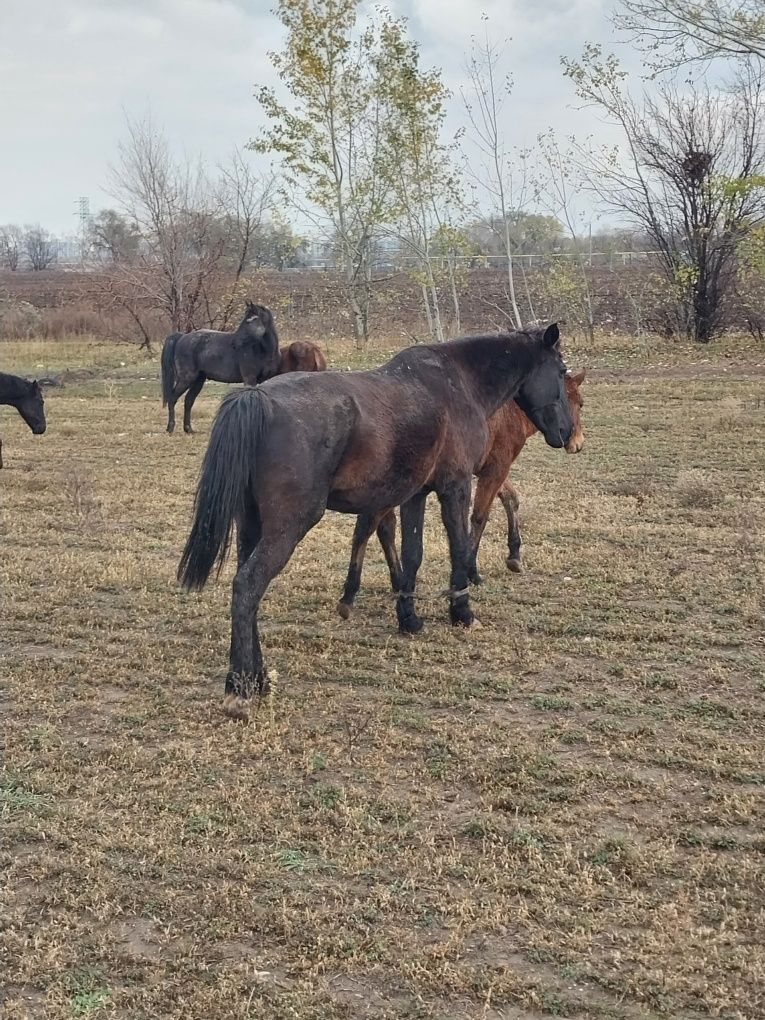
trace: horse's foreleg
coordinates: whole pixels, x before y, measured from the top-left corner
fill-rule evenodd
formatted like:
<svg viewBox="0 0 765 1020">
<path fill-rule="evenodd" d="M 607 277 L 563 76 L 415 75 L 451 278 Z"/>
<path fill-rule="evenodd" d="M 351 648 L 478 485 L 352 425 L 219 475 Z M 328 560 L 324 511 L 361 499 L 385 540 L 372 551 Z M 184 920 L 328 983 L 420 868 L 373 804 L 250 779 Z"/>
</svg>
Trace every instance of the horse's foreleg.
<svg viewBox="0 0 765 1020">
<path fill-rule="evenodd" d="M 456 625 L 470 626 L 475 618 L 470 606 L 468 587 L 468 572 L 471 553 L 468 530 L 468 516 L 470 497 L 470 482 L 468 478 L 439 494 L 442 518 L 448 537 L 451 565 L 450 588 L 449 593 L 451 622 Z"/>
<path fill-rule="evenodd" d="M 238 544 L 239 564 L 232 586 L 232 621 L 229 671 L 226 679 L 223 711 L 231 718 L 249 720 L 251 698 L 255 692 L 264 696 L 269 690 L 268 674 L 263 659 L 259 637 L 257 616 L 261 600 L 273 578 L 285 567 L 297 545 L 307 532 L 322 516 L 323 508 L 310 515 L 305 513 L 298 519 L 286 523 L 275 518 L 267 522 L 258 519 L 253 508 L 241 530 Z"/>
<path fill-rule="evenodd" d="M 493 467 L 483 470 L 478 477 L 470 523 L 470 543 L 469 580 L 476 585 L 482 583 L 482 578 L 477 567 L 477 557 L 480 544 L 490 513 L 493 502 L 502 484 L 504 476 Z"/>
<path fill-rule="evenodd" d="M 395 511 L 391 510 L 381 520 L 377 528 L 377 535 L 384 553 L 390 575 L 392 591 L 397 592 L 401 589 L 402 568 L 395 542 L 397 525 Z"/>
<path fill-rule="evenodd" d="M 401 556 L 400 587 L 396 607 L 399 628 L 402 632 L 414 634 L 422 630 L 423 620 L 415 613 L 414 598 L 417 573 L 422 562 L 423 548 L 423 532 L 426 494 L 420 493 L 401 506 L 401 531 L 402 535 Z"/>
<path fill-rule="evenodd" d="M 0 440 L 0 469 L 4 468 L 3 467 L 2 452 L 2 440 Z"/>
<path fill-rule="evenodd" d="M 357 517 L 353 535 L 351 554 L 347 575 L 342 596 L 337 605 L 338 614 L 344 619 L 349 619 L 354 601 L 360 587 L 361 576 L 368 540 L 374 532 L 380 519 L 380 514 L 361 514 Z"/>
<path fill-rule="evenodd" d="M 192 435 L 193 431 L 191 424 L 191 413 L 193 405 L 203 386 L 206 380 L 206 376 L 200 373 L 195 379 L 189 388 L 184 401 L 184 432 Z"/>
<path fill-rule="evenodd" d="M 507 478 L 498 493 L 506 513 L 508 524 L 508 543 L 509 553 L 506 561 L 508 569 L 514 572 L 523 572 L 521 557 L 521 536 L 519 528 L 518 512 L 519 508 L 519 495 L 514 487 Z"/>
</svg>

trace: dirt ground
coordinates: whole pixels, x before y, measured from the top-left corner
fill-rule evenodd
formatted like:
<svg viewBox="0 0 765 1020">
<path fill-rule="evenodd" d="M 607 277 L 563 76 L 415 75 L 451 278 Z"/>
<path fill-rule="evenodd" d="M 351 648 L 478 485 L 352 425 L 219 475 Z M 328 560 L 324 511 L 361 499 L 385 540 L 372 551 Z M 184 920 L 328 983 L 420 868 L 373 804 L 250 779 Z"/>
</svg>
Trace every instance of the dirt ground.
<svg viewBox="0 0 765 1020">
<path fill-rule="evenodd" d="M 371 545 L 362 596 L 350 622 L 336 615 L 353 520 L 329 513 L 305 540 L 263 604 L 263 643 L 276 688 L 249 726 L 231 723 L 220 712 L 227 653 L 230 567 L 199 596 L 181 593 L 173 576 L 188 527 L 195 480 L 222 387 L 207 386 L 196 406 L 197 436 L 165 435 L 154 361 L 130 349 L 92 342 L 0 343 L 3 370 L 69 376 L 46 394 L 49 432 L 34 438 L 9 408 L 0 410 L 6 467 L 0 474 L 4 765 L 0 798 L 0 1017 L 242 1019 L 410 1018 L 761 1018 L 765 1013 L 765 641 L 762 611 L 765 508 L 765 351 L 732 343 L 703 352 L 609 339 L 568 357 L 593 369 L 584 391 L 587 446 L 574 458 L 532 439 L 513 471 L 522 498 L 525 574 L 507 573 L 502 515 L 495 510 L 482 547 L 483 586 L 474 593 L 482 630 L 454 631 L 439 593 L 448 576 L 446 547 L 435 507 L 430 507 L 420 588 L 427 629 L 414 640 L 398 636 L 383 558 Z M 336 343 L 328 353 L 335 368 L 382 361 L 385 344 L 364 352 Z"/>
</svg>

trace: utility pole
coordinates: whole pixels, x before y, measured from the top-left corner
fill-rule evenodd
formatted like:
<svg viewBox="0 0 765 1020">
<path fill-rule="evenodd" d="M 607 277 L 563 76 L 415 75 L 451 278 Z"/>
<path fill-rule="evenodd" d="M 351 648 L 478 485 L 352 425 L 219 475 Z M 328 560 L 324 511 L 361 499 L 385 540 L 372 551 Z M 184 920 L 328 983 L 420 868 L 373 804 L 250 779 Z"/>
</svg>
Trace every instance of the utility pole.
<svg viewBox="0 0 765 1020">
<path fill-rule="evenodd" d="M 77 199 L 76 205 L 79 222 L 80 258 L 81 264 L 85 263 L 87 253 L 90 219 L 89 198 L 82 196 Z"/>
</svg>

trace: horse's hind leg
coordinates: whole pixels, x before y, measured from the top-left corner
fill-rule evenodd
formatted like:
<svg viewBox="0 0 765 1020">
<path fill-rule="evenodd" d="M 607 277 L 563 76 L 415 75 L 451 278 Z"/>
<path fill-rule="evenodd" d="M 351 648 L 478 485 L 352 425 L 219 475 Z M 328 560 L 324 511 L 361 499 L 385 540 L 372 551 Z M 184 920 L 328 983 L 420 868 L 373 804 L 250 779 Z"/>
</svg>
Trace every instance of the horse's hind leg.
<svg viewBox="0 0 765 1020">
<path fill-rule="evenodd" d="M 193 405 L 203 386 L 206 380 L 206 376 L 201 372 L 191 384 L 186 395 L 184 403 L 184 432 L 192 435 L 193 431 L 191 424 L 191 413 Z"/>
<path fill-rule="evenodd" d="M 344 619 L 349 619 L 355 599 L 359 590 L 362 571 L 368 540 L 376 529 L 384 552 L 391 576 L 392 589 L 398 592 L 398 579 L 400 575 L 400 566 L 395 546 L 395 512 L 391 510 L 384 513 L 381 518 L 380 514 L 361 514 L 357 518 L 353 536 L 350 562 L 342 596 L 337 605 L 338 614 Z"/>
<path fill-rule="evenodd" d="M 499 497 L 506 512 L 508 524 L 508 544 L 509 552 L 506 562 L 509 570 L 520 573 L 523 569 L 521 557 L 521 536 L 519 528 L 518 512 L 519 508 L 519 498 L 517 489 L 506 479 L 499 493 Z"/>
<path fill-rule="evenodd" d="M 2 440 L 0 440 L 0 469 L 4 468 L 3 467 L 2 452 Z"/>
<path fill-rule="evenodd" d="M 257 507 L 251 506 L 242 524 L 239 541 L 239 566 L 232 585 L 232 622 L 229 672 L 225 683 L 224 712 L 231 717 L 246 721 L 249 717 L 251 700 L 254 693 L 267 694 L 269 689 L 268 675 L 263 660 L 259 636 L 257 616 L 261 600 L 273 578 L 285 567 L 298 543 L 322 516 L 323 507 L 313 512 L 304 511 L 298 519 L 279 519 L 274 512 L 265 521 L 259 516 Z"/>
<path fill-rule="evenodd" d="M 344 620 L 349 618 L 357 594 L 359 590 L 362 570 L 368 541 L 377 526 L 379 519 L 379 515 L 373 514 L 361 514 L 357 516 L 353 535 L 351 553 L 346 579 L 342 596 L 337 605 L 337 611 Z"/>
<path fill-rule="evenodd" d="M 414 606 L 414 596 L 417 573 L 422 562 L 423 548 L 423 533 L 426 493 L 419 493 L 401 506 L 401 531 L 402 535 L 401 554 L 401 566 L 399 594 L 396 604 L 396 610 L 400 630 L 405 633 L 417 633 L 423 628 L 423 619 L 416 614 Z"/>
<path fill-rule="evenodd" d="M 188 388 L 189 382 L 178 382 L 174 385 L 172 393 L 168 401 L 168 416 L 167 433 L 172 434 L 175 427 L 175 405 Z"/>
<path fill-rule="evenodd" d="M 470 496 L 470 479 L 459 483 L 439 494 L 442 518 L 447 534 L 449 545 L 451 564 L 450 587 L 449 593 L 451 622 L 456 625 L 470 626 L 475 620 L 470 604 L 468 586 L 468 572 L 471 553 L 468 530 L 468 515 Z"/>
</svg>

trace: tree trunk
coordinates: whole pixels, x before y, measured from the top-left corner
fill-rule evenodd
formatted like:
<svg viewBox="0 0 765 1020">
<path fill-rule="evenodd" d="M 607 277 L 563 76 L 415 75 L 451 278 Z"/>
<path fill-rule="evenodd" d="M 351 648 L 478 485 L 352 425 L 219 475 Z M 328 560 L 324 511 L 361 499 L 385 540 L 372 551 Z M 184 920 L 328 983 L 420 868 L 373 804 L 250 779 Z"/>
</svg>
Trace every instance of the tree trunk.
<svg viewBox="0 0 765 1020">
<path fill-rule="evenodd" d="M 461 336 L 461 318 L 459 296 L 457 287 L 455 263 L 452 256 L 448 261 L 451 292 L 454 314 L 454 332 L 456 336 Z"/>
<path fill-rule="evenodd" d="M 522 329 L 522 321 L 517 303 L 515 288 L 512 249 L 512 244 L 509 229 L 509 225 L 504 207 L 504 197 L 503 199 L 504 236 L 507 261 L 509 294 L 515 327 L 517 329 Z"/>
</svg>

